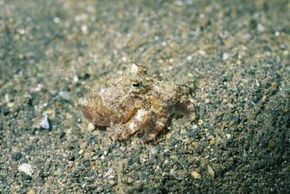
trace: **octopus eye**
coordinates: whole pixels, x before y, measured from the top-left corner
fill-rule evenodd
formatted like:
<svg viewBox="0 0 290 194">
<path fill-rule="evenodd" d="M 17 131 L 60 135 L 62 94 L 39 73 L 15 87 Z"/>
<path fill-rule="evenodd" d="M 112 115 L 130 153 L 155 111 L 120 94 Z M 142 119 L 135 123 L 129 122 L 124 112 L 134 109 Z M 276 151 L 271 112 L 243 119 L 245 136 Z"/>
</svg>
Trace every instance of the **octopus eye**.
<svg viewBox="0 0 290 194">
<path fill-rule="evenodd" d="M 133 83 L 133 87 L 140 87 L 141 85 L 141 83 Z"/>
</svg>

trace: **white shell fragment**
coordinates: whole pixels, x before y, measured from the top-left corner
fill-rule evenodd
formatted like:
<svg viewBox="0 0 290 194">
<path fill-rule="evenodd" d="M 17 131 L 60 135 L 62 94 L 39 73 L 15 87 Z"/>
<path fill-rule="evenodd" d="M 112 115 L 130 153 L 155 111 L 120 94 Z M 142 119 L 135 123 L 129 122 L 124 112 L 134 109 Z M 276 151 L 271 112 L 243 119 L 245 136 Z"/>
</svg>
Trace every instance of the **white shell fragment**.
<svg viewBox="0 0 290 194">
<path fill-rule="evenodd" d="M 26 174 L 27 175 L 32 176 L 33 172 L 32 166 L 31 165 L 26 163 L 22 163 L 18 168 L 18 170 Z"/>
</svg>

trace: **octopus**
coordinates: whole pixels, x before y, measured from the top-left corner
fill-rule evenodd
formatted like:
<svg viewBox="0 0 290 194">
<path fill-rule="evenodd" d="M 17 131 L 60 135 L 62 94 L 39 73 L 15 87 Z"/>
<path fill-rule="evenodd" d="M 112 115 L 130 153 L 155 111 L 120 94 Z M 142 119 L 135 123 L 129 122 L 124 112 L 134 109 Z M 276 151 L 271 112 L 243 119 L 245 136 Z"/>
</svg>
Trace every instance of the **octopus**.
<svg viewBox="0 0 290 194">
<path fill-rule="evenodd" d="M 85 117 L 97 127 L 105 127 L 114 140 L 126 140 L 133 136 L 137 136 L 141 138 L 144 143 L 149 142 L 155 139 L 160 134 L 170 125 L 171 121 L 174 116 L 182 116 L 195 117 L 195 109 L 193 104 L 189 99 L 190 94 L 188 85 L 177 85 L 170 82 L 162 77 L 157 78 L 149 75 L 148 72 L 148 66 L 133 63 L 129 67 L 121 76 L 109 80 L 106 85 L 103 86 L 89 95 L 84 102 L 81 107 Z"/>
</svg>

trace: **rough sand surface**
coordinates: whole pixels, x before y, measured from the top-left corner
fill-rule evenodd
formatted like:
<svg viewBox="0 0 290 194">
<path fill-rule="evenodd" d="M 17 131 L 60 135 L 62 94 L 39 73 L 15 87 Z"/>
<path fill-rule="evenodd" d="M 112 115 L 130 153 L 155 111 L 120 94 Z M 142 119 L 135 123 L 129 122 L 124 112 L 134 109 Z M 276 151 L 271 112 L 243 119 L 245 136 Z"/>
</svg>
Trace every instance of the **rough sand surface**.
<svg viewBox="0 0 290 194">
<path fill-rule="evenodd" d="M 0 0 L 0 193 L 196 193 L 285 193 L 290 191 L 290 97 L 289 33 L 290 5 L 288 0 L 224 1 L 197 1 L 193 0 L 175 1 L 130 1 L 24 0 Z M 150 64 L 152 73 L 165 75 L 171 81 L 180 83 L 194 81 L 194 94 L 192 99 L 197 108 L 198 120 L 188 124 L 174 118 L 169 130 L 160 136 L 155 142 L 144 145 L 137 138 L 124 142 L 113 142 L 104 130 L 95 130 L 90 126 L 77 106 L 78 101 L 92 89 L 124 70 L 131 61 Z"/>
</svg>

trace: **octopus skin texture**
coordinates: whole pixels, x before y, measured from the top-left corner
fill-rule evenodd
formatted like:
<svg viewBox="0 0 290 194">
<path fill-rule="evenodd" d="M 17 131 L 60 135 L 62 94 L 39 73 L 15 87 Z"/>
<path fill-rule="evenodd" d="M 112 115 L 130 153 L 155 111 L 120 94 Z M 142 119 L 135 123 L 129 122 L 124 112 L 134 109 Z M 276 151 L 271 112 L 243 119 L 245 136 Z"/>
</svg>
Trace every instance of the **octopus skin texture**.
<svg viewBox="0 0 290 194">
<path fill-rule="evenodd" d="M 109 80 L 106 86 L 102 87 L 88 96 L 82 106 L 82 110 L 86 118 L 97 127 L 106 127 L 110 136 L 116 140 L 126 140 L 136 135 L 142 138 L 143 142 L 149 142 L 153 140 L 167 128 L 170 124 L 172 117 L 176 115 L 195 117 L 195 108 L 189 99 L 188 88 L 183 85 L 176 85 L 162 78 L 153 78 L 153 76 L 148 75 L 148 66 L 133 63 L 129 67 L 127 71 L 119 77 Z"/>
</svg>

